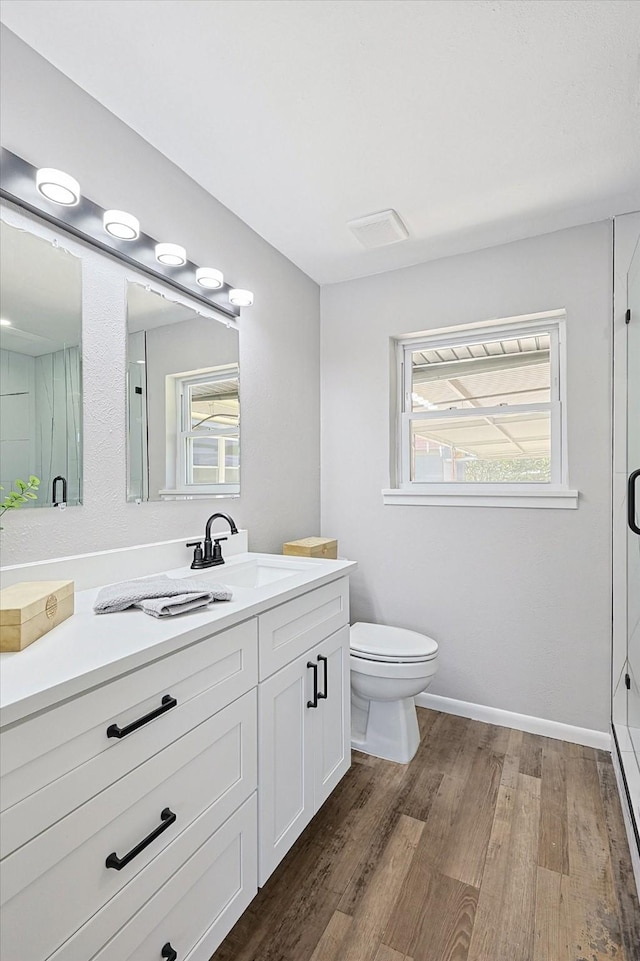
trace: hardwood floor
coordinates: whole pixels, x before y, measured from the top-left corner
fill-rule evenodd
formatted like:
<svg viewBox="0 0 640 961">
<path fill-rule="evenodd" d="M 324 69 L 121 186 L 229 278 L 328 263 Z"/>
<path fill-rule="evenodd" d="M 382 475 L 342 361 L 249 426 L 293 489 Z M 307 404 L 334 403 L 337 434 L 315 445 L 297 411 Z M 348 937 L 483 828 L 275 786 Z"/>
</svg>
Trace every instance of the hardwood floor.
<svg viewBox="0 0 640 961">
<path fill-rule="evenodd" d="M 211 961 L 610 961 L 640 961 L 640 913 L 611 760 L 607 753 L 419 708 L 421 745 L 412 763 L 404 766 L 354 753 L 353 766 L 216 953 Z"/>
</svg>

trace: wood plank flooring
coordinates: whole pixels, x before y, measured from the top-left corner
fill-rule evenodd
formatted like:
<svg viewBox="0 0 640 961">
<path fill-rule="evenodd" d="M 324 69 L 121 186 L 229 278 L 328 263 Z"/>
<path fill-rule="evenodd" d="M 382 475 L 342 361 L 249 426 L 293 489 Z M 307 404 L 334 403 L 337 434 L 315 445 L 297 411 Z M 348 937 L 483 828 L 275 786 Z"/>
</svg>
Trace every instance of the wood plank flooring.
<svg viewBox="0 0 640 961">
<path fill-rule="evenodd" d="M 211 961 L 640 961 L 640 913 L 610 756 L 596 750 L 418 708 L 422 740 L 416 758 L 406 767 L 355 753 L 352 768 L 216 952 Z"/>
</svg>

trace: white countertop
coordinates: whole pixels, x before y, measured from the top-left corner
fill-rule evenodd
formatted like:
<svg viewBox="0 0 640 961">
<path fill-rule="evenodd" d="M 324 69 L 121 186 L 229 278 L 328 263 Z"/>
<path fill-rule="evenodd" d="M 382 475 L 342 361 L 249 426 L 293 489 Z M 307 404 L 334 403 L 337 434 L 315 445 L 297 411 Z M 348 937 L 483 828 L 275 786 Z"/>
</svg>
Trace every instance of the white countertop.
<svg viewBox="0 0 640 961">
<path fill-rule="evenodd" d="M 232 585 L 233 599 L 227 602 L 218 602 L 202 610 L 158 619 L 133 608 L 119 613 L 97 615 L 92 612 L 98 588 L 75 593 L 75 614 L 21 652 L 0 654 L 0 726 L 8 725 L 49 707 L 62 700 L 93 688 L 181 648 L 354 571 L 356 562 L 252 553 L 240 553 L 226 561 L 225 566 L 203 571 L 180 568 L 167 571 L 168 576 L 204 579 L 211 575 L 219 584 L 225 584 L 225 574 L 236 577 L 249 563 L 265 564 L 273 568 L 292 568 L 292 574 L 258 587 L 243 587 Z"/>
</svg>

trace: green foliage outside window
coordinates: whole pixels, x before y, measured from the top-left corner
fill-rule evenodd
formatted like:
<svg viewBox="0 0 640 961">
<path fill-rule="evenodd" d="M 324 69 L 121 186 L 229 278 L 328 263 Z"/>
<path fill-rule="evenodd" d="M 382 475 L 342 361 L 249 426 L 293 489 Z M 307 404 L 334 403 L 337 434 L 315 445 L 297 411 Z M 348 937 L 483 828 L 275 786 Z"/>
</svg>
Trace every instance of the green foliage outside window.
<svg viewBox="0 0 640 961">
<path fill-rule="evenodd" d="M 470 460 L 465 462 L 464 478 L 465 482 L 490 483 L 498 482 L 545 483 L 550 482 L 550 457 L 540 458 L 505 459 L 487 460 Z"/>
</svg>

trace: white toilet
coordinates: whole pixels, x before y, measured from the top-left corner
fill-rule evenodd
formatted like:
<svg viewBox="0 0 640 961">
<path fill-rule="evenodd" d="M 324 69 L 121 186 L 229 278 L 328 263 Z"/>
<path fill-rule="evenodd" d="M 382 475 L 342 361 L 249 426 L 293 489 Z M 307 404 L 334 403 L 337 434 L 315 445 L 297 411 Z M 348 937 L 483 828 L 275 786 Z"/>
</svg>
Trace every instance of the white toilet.
<svg viewBox="0 0 640 961">
<path fill-rule="evenodd" d="M 414 697 L 428 687 L 437 670 L 438 645 L 432 638 L 409 630 L 382 625 L 358 622 L 350 627 L 351 711 L 351 745 L 355 749 L 371 755 L 407 764 L 416 753 L 420 739 Z"/>
</svg>

